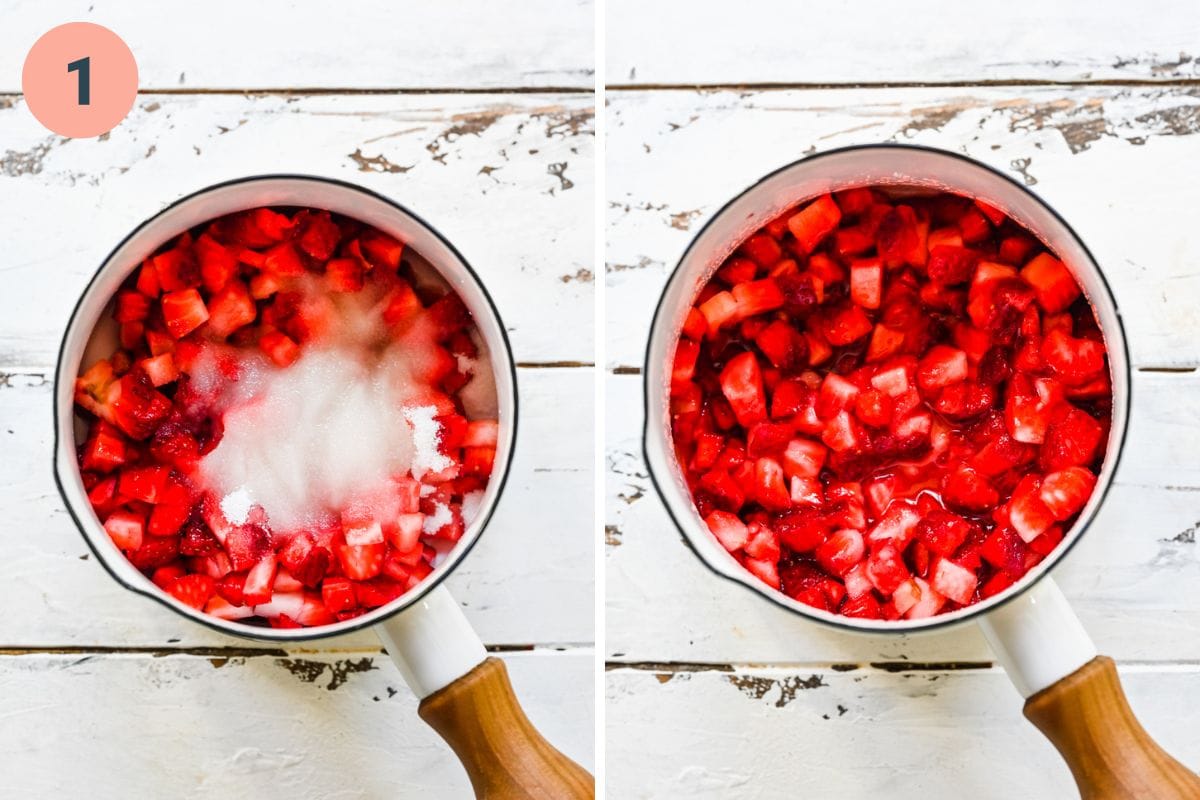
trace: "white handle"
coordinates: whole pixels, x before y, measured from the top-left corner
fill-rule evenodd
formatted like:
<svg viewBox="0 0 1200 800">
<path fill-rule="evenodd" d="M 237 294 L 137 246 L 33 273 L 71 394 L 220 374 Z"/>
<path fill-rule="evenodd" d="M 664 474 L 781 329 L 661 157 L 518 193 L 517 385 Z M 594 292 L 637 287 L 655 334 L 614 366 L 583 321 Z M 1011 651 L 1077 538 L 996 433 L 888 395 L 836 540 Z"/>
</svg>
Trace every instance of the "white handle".
<svg viewBox="0 0 1200 800">
<path fill-rule="evenodd" d="M 1050 577 L 1043 577 L 1038 583 L 1023 594 L 984 616 L 979 625 L 992 650 L 1021 695 L 1028 698 L 1074 672 L 1097 656 L 1097 649 L 1059 588 Z"/>
<path fill-rule="evenodd" d="M 487 654 L 480 639 L 445 586 L 437 586 L 419 601 L 376 626 L 376 631 L 403 677 L 419 700 L 438 691 L 469 672 L 485 660 Z"/>
</svg>

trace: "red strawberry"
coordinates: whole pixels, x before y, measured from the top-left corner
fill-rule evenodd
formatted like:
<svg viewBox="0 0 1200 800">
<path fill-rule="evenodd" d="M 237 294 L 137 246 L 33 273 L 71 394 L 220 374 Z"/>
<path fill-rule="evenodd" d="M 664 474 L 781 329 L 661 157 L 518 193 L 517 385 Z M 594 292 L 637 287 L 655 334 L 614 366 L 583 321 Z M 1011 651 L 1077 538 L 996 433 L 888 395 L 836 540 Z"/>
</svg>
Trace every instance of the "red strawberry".
<svg viewBox="0 0 1200 800">
<path fill-rule="evenodd" d="M 179 539 L 175 537 L 145 537 L 139 547 L 129 554 L 130 562 L 139 569 L 145 572 L 170 563 L 179 556 Z"/>
<path fill-rule="evenodd" d="M 1065 265 L 1052 255 L 1043 252 L 1031 260 L 1021 271 L 1021 277 L 1034 287 L 1039 305 L 1048 313 L 1054 314 L 1066 310 L 1081 295 L 1081 289 Z"/>
<path fill-rule="evenodd" d="M 853 302 L 862 308 L 871 309 L 878 309 L 881 305 L 883 285 L 883 265 L 879 258 L 853 260 L 850 265 L 850 295 Z"/>
<path fill-rule="evenodd" d="M 282 367 L 290 366 L 299 356 L 300 351 L 297 343 L 285 334 L 278 331 L 271 331 L 262 335 L 259 340 L 260 349 L 269 356 L 276 365 Z"/>
<path fill-rule="evenodd" d="M 1101 425 L 1088 413 L 1068 404 L 1050 423 L 1040 452 L 1040 466 L 1047 472 L 1060 470 L 1073 466 L 1086 466 L 1092 463 L 1104 435 Z"/>
<path fill-rule="evenodd" d="M 922 391 L 927 393 L 966 380 L 968 376 L 968 360 L 965 351 L 943 345 L 938 345 L 931 348 L 920 360 L 917 372 L 917 381 Z"/>
<path fill-rule="evenodd" d="M 973 276 L 979 257 L 975 252 L 961 246 L 943 245 L 931 246 L 927 266 L 927 271 L 931 281 L 944 286 L 955 286 L 966 282 Z"/>
<path fill-rule="evenodd" d="M 189 574 L 177 578 L 167 589 L 168 593 L 181 602 L 198 610 L 202 610 L 215 591 L 215 581 L 206 575 L 196 574 Z"/>
<path fill-rule="evenodd" d="M 342 545 L 338 547 L 338 557 L 344 574 L 353 580 L 367 580 L 377 576 L 382 568 L 383 560 L 387 545 L 383 543 L 357 546 L 351 545 Z"/>
<path fill-rule="evenodd" d="M 296 215 L 295 223 L 300 229 L 298 240 L 301 249 L 307 254 L 320 261 L 328 260 L 335 251 L 341 236 L 340 230 L 326 211 L 304 211 Z"/>
<path fill-rule="evenodd" d="M 799 212 L 788 218 L 787 225 L 802 252 L 806 254 L 811 253 L 837 226 L 841 219 L 842 213 L 830 195 L 823 195 L 812 202 Z"/>
<path fill-rule="evenodd" d="M 857 530 L 846 528 L 837 531 L 815 549 L 815 558 L 832 575 L 842 576 L 862 560 L 865 554 L 865 547 L 862 534 Z"/>
<path fill-rule="evenodd" d="M 722 392 L 732 408 L 739 424 L 747 428 L 766 418 L 766 402 L 761 373 L 755 356 L 748 351 L 736 356 L 727 363 L 720 376 L 720 381 Z"/>
<path fill-rule="evenodd" d="M 208 306 L 208 330 L 218 337 L 227 337 L 238 329 L 254 322 L 257 317 L 257 309 L 245 284 L 237 280 L 229 280 L 225 287 L 211 297 Z"/>
<path fill-rule="evenodd" d="M 916 538 L 923 543 L 933 552 L 943 556 L 950 556 L 960 547 L 972 530 L 972 524 L 953 512 L 938 508 L 925 513 L 915 529 Z"/>
<path fill-rule="evenodd" d="M 900 550 L 890 544 L 872 550 L 867 560 L 867 575 L 874 587 L 883 595 L 890 596 L 910 577 L 910 573 L 901 556 Z"/>
<path fill-rule="evenodd" d="M 939 558 L 933 568 L 929 584 L 937 592 L 955 602 L 964 605 L 970 603 L 974 594 L 978 581 L 977 576 L 971 571 L 946 558 Z"/>
<path fill-rule="evenodd" d="M 1043 340 L 1040 353 L 1043 360 L 1064 383 L 1074 386 L 1086 383 L 1098 377 L 1104 369 L 1105 353 L 1103 344 L 1094 340 L 1075 338 L 1057 329 L 1048 333 Z"/>
<path fill-rule="evenodd" d="M 829 343 L 838 346 L 848 345 L 872 332 L 874 325 L 862 309 L 858 305 L 848 304 L 839 309 L 834 311 L 826 321 L 823 331 L 825 337 Z"/>
<path fill-rule="evenodd" d="M 363 262 L 356 258 L 338 258 L 328 262 L 326 266 L 326 282 L 332 292 L 351 293 L 359 291 L 363 288 L 365 280 Z"/>
<path fill-rule="evenodd" d="M 964 466 L 946 474 L 942 481 L 941 490 L 947 505 L 966 511 L 982 512 L 992 508 L 999 500 L 999 495 L 986 479 L 973 468 Z"/>
<path fill-rule="evenodd" d="M 233 253 L 206 232 L 197 238 L 194 248 L 204 287 L 210 292 L 219 292 L 237 274 L 238 260 Z"/>
<path fill-rule="evenodd" d="M 198 291 L 192 288 L 165 294 L 161 301 L 161 309 L 168 332 L 177 339 L 181 338 L 197 328 L 208 320 L 209 314 L 204 302 Z"/>
<path fill-rule="evenodd" d="M 1040 500 L 1053 515 L 1056 520 L 1062 521 L 1068 519 L 1080 510 L 1090 497 L 1096 482 L 1096 477 L 1086 468 L 1079 466 L 1073 466 L 1062 470 L 1050 473 L 1043 478 L 1039 492 Z"/>
<path fill-rule="evenodd" d="M 404 247 L 403 243 L 375 229 L 371 229 L 363 233 L 359 240 L 364 257 L 374 266 L 394 271 L 400 266 Z"/>
</svg>

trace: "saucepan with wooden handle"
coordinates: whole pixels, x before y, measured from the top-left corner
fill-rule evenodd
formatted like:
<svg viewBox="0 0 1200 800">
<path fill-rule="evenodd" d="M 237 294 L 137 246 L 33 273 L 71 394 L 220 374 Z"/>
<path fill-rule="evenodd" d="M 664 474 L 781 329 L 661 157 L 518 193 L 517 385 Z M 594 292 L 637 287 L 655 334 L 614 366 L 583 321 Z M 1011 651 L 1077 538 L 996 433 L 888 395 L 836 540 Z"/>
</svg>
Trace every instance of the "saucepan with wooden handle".
<svg viewBox="0 0 1200 800">
<path fill-rule="evenodd" d="M 1054 743 L 1069 766 L 1084 798 L 1200 798 L 1200 779 L 1159 747 L 1137 721 L 1124 697 L 1113 661 L 1097 654 L 1096 648 L 1049 574 L 1082 536 L 1088 533 L 1113 479 L 1124 443 L 1130 404 L 1130 365 L 1120 311 L 1101 270 L 1074 230 L 1043 201 L 1007 176 L 957 153 L 904 145 L 870 145 L 827 152 L 793 163 L 763 178 L 720 210 L 690 244 L 668 282 L 657 309 L 649 339 L 644 381 L 646 412 L 645 453 L 653 481 L 673 519 L 693 551 L 713 571 L 806 618 L 847 631 L 882 634 L 914 633 L 974 622 L 979 627 L 1025 701 L 1025 715 Z M 1059 546 L 1006 590 L 948 613 L 922 619 L 862 619 L 833 614 L 798 601 L 753 576 L 718 541 L 699 514 L 683 477 L 672 442 L 670 389 L 674 355 L 688 311 L 707 281 L 742 241 L 782 213 L 808 199 L 848 188 L 883 185 L 917 193 L 951 191 L 999 208 L 1038 237 L 1070 267 L 1094 310 L 1107 346 L 1112 390 L 1111 430 L 1094 492 Z"/>
<path fill-rule="evenodd" d="M 502 661 L 488 657 L 483 645 L 443 583 L 473 547 L 490 520 L 508 475 L 516 435 L 517 401 L 514 362 L 502 322 L 481 280 L 452 245 L 422 219 L 389 199 L 358 186 L 326 178 L 298 175 L 274 175 L 244 178 L 213 186 L 174 202 L 139 226 L 109 255 L 83 293 L 67 326 L 57 364 L 54 406 L 56 480 L 68 510 L 100 563 L 124 587 L 163 604 L 185 617 L 226 634 L 276 642 L 299 642 L 338 635 L 373 626 L 408 684 L 421 701 L 418 713 L 449 743 L 463 763 L 479 798 L 581 798 L 594 796 L 592 776 L 553 747 L 532 726 L 515 698 Z M 400 597 L 359 617 L 311 628 L 273 628 L 217 618 L 197 610 L 159 589 L 116 548 L 90 505 L 75 455 L 83 432 L 72 401 L 75 378 L 97 357 L 114 351 L 117 332 L 103 323 L 118 287 L 142 261 L 170 239 L 216 217 L 265 205 L 325 209 L 368 224 L 408 244 L 457 292 L 474 317 L 495 377 L 499 434 L 494 468 L 480 507 L 461 538 L 422 581 Z"/>
</svg>

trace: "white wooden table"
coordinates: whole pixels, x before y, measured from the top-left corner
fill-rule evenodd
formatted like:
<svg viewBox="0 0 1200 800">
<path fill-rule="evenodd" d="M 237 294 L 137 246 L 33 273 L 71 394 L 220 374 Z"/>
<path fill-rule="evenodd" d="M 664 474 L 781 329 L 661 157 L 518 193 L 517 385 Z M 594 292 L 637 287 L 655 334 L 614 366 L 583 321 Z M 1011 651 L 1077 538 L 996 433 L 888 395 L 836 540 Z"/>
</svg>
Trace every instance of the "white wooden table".
<svg viewBox="0 0 1200 800">
<path fill-rule="evenodd" d="M 610 798 L 1061 798 L 1073 796 L 1071 778 L 1050 745 L 1021 717 L 1021 703 L 974 628 L 918 638 L 856 637 L 820 629 L 713 575 L 686 549 L 650 485 L 640 454 L 642 358 L 650 315 L 667 276 L 695 232 L 725 201 L 764 174 L 807 153 L 860 142 L 916 142 L 963 152 L 1022 179 L 1067 218 L 1096 254 L 1124 311 L 1136 372 L 1128 450 L 1098 524 L 1054 573 L 1102 651 L 1117 658 L 1131 702 L 1152 734 L 1193 768 L 1200 768 L 1200 565 L 1195 534 L 1200 522 L 1200 237 L 1197 233 L 1200 149 L 1200 10 L 1186 2 L 1104 3 L 828 2 L 661 3 L 609 0 L 607 64 L 607 365 L 608 486 L 606 544 L 606 762 Z"/>
<path fill-rule="evenodd" d="M 0 794 L 6 797 L 384 798 L 469 796 L 467 778 L 442 741 L 415 716 L 415 701 L 370 632 L 284 651 L 214 634 L 118 587 L 92 559 L 64 510 L 51 479 L 50 380 L 58 342 L 76 297 L 101 260 L 128 230 L 175 198 L 225 178 L 276 171 L 315 173 L 358 182 L 412 206 L 455 242 L 492 290 L 520 363 L 521 431 L 510 484 L 488 533 L 448 584 L 492 651 L 504 657 L 531 719 L 569 755 L 591 769 L 594 760 L 592 438 L 578 420 L 593 413 L 593 229 L 593 170 L 592 15 L 591 2 L 526 1 L 518 14 L 487 2 L 312 4 L 223 0 L 169 10 L 153 2 L 3 0 L 0 11 L 0 203 L 6 235 L 0 265 L 0 541 Z M 65 141 L 37 125 L 20 98 L 20 63 L 35 38 L 56 24 L 79 19 L 104 23 L 126 39 L 139 60 L 143 92 L 126 122 L 100 139 Z"/>
</svg>

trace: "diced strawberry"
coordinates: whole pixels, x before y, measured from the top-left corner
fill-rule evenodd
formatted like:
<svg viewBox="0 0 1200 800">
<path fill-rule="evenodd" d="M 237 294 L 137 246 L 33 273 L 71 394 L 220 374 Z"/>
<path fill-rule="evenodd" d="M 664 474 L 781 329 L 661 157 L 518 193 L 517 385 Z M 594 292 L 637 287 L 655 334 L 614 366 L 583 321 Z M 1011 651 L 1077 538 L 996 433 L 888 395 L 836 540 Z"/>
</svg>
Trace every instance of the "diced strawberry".
<svg viewBox="0 0 1200 800">
<path fill-rule="evenodd" d="M 906 265 L 921 267 L 925 265 L 928 259 L 927 238 L 929 225 L 927 221 L 921 220 L 911 206 L 901 205 L 888 212 L 881 220 L 876 235 L 877 249 L 884 265 L 891 269 Z"/>
<path fill-rule="evenodd" d="M 81 454 L 81 466 L 86 470 L 101 472 L 109 472 L 126 463 L 129 457 L 126 442 L 118 428 L 100 419 L 92 428 Z"/>
<path fill-rule="evenodd" d="M 329 611 L 335 613 L 352 610 L 357 607 L 358 603 L 355 593 L 353 584 L 348 578 L 328 578 L 322 583 L 321 594 L 324 604 Z"/>
<path fill-rule="evenodd" d="M 161 291 L 165 293 L 173 293 L 200 286 L 201 276 L 198 264 L 189 250 L 190 243 L 182 241 L 177 247 L 154 256 L 151 260 Z"/>
<path fill-rule="evenodd" d="M 252 606 L 267 603 L 271 601 L 278 563 L 274 554 L 268 554 L 258 561 L 248 572 L 243 587 L 243 595 L 245 603 Z"/>
<path fill-rule="evenodd" d="M 974 251 L 963 247 L 943 244 L 931 247 L 927 265 L 927 271 L 931 281 L 944 286 L 953 286 L 967 282 L 974 273 L 979 257 Z"/>
<path fill-rule="evenodd" d="M 766 509 L 775 511 L 787 509 L 791 504 L 791 498 L 785 479 L 783 469 L 775 459 L 768 457 L 762 457 L 757 460 L 755 466 L 755 500 Z"/>
<path fill-rule="evenodd" d="M 136 287 L 137 291 L 146 296 L 152 298 L 159 296 L 161 290 L 157 272 L 152 259 L 147 259 L 139 268 L 136 280 Z"/>
<path fill-rule="evenodd" d="M 1024 565 L 1028 550 L 1022 540 L 1012 529 L 1000 527 L 994 530 L 986 539 L 979 551 L 982 558 L 994 567 L 1018 577 L 1024 573 Z"/>
<path fill-rule="evenodd" d="M 1074 386 L 1086 383 L 1100 376 L 1104 369 L 1105 353 L 1103 344 L 1094 340 L 1077 338 L 1056 329 L 1046 334 L 1041 347 L 1041 357 L 1063 383 Z"/>
<path fill-rule="evenodd" d="M 758 273 L 758 264 L 751 259 L 734 256 L 728 259 L 717 272 L 717 278 L 732 286 L 754 280 Z"/>
<path fill-rule="evenodd" d="M 766 268 L 772 266 L 783 257 L 782 249 L 776 240 L 769 235 L 762 233 L 754 234 L 742 244 L 739 251 L 762 267 Z"/>
<path fill-rule="evenodd" d="M 972 244 L 980 242 L 991 235 L 991 227 L 986 216 L 979 211 L 977 206 L 966 210 L 958 220 L 958 225 L 964 242 Z"/>
<path fill-rule="evenodd" d="M 972 530 L 971 523 L 954 513 L 943 509 L 936 509 L 925 514 L 915 530 L 916 538 L 923 543 L 933 552 L 943 556 L 950 556 L 960 547 Z"/>
<path fill-rule="evenodd" d="M 125 290 L 117 292 L 113 317 L 118 323 L 139 322 L 146 319 L 149 314 L 151 302 L 147 296 L 136 291 Z"/>
<path fill-rule="evenodd" d="M 743 563 L 748 571 L 749 571 L 769 586 L 776 589 L 780 589 L 780 579 L 778 573 L 777 566 L 774 561 L 760 560 L 750 558 L 746 558 Z"/>
<path fill-rule="evenodd" d="M 376 576 L 380 573 L 387 544 L 381 543 L 360 546 L 348 545 L 342 545 L 338 547 L 338 556 L 344 574 L 353 580 L 367 580 Z"/>
<path fill-rule="evenodd" d="M 136 551 L 141 547 L 144 534 L 144 517 L 128 511 L 115 511 L 104 520 L 104 527 L 110 538 L 119 549 L 127 551 Z"/>
<path fill-rule="evenodd" d="M 326 265 L 326 283 L 331 291 L 342 293 L 351 293 L 359 291 L 363 288 L 365 282 L 363 262 L 356 258 L 337 258 L 329 261 Z"/>
<path fill-rule="evenodd" d="M 838 346 L 848 345 L 872 332 L 874 325 L 862 309 L 858 305 L 849 304 L 833 312 L 826 321 L 823 331 L 825 337 L 829 343 Z"/>
<path fill-rule="evenodd" d="M 361 236 L 359 241 L 363 255 L 373 266 L 393 271 L 399 268 L 403 254 L 404 244 L 396 239 L 375 229 L 370 229 Z"/>
<path fill-rule="evenodd" d="M 847 411 L 843 411 L 837 413 L 827 424 L 822 436 L 822 440 L 832 451 L 841 452 L 857 450 L 868 437 L 854 417 Z"/>
<path fill-rule="evenodd" d="M 265 253 L 263 269 L 279 278 L 294 277 L 303 275 L 305 271 L 304 266 L 299 254 L 291 243 L 283 242 L 272 247 Z"/>
<path fill-rule="evenodd" d="M 171 400 L 154 389 L 145 373 L 138 369 L 127 373 L 118 380 L 108 386 L 103 405 L 99 409 L 100 415 L 114 424 L 133 439 L 141 440 L 148 437 L 171 411 Z"/>
<path fill-rule="evenodd" d="M 1067 520 L 1081 509 L 1091 495 L 1096 483 L 1096 476 L 1086 468 L 1079 466 L 1073 466 L 1048 474 L 1043 478 L 1039 491 L 1040 500 L 1058 522 Z"/>
<path fill-rule="evenodd" d="M 158 387 L 171 383 L 178 379 L 179 373 L 171 353 L 162 353 L 164 354 L 140 360 L 137 365 L 147 376 L 153 386 Z"/>
<path fill-rule="evenodd" d="M 237 274 L 238 260 L 233 253 L 206 232 L 198 237 L 194 245 L 194 251 L 197 258 L 204 287 L 211 293 L 219 292 Z"/>
<path fill-rule="evenodd" d="M 908 619 L 917 619 L 931 617 L 938 613 L 945 601 L 945 597 L 928 583 L 920 577 L 913 577 L 911 581 L 905 583 L 896 593 L 897 609 L 901 604 L 900 597 L 904 597 L 903 605 L 907 608 L 903 613 Z"/>
<path fill-rule="evenodd" d="M 832 233 L 840 221 L 843 213 L 829 194 L 819 197 L 797 213 L 788 218 L 787 225 L 789 230 L 795 238 L 799 248 L 804 254 L 812 253 L 825 237 Z"/>
<path fill-rule="evenodd" d="M 979 580 L 975 573 L 946 558 L 939 558 L 934 565 L 929 582 L 935 591 L 961 605 L 970 604 Z"/>
<path fill-rule="evenodd" d="M 1056 471 L 1073 466 L 1086 466 L 1092 463 L 1104 434 L 1101 425 L 1089 413 L 1068 404 L 1050 423 L 1040 453 L 1040 465 L 1045 472 Z"/>
<path fill-rule="evenodd" d="M 211 297 L 208 306 L 208 330 L 217 336 L 224 338 L 240 328 L 254 322 L 257 317 L 257 309 L 245 284 L 237 280 L 229 280 L 225 287 Z"/>
<path fill-rule="evenodd" d="M 165 485 L 148 521 L 147 532 L 156 536 L 172 536 L 178 533 L 190 516 L 193 504 L 190 490 L 182 481 L 172 478 Z"/>
<path fill-rule="evenodd" d="M 206 575 L 196 574 L 188 574 L 178 578 L 167 588 L 167 592 L 181 602 L 198 610 L 203 610 L 205 606 L 214 593 L 215 587 L 215 581 Z"/>
<path fill-rule="evenodd" d="M 1050 254 L 1043 252 L 1035 257 L 1021 269 L 1021 277 L 1034 288 L 1039 305 L 1048 313 L 1052 314 L 1064 311 L 1081 295 L 1081 289 L 1064 263 Z"/>
<path fill-rule="evenodd" d="M 999 494 L 974 468 L 964 466 L 946 474 L 941 485 L 943 498 L 948 505 L 966 511 L 985 511 L 995 506 L 999 499 Z"/>
<path fill-rule="evenodd" d="M 937 345 L 932 348 L 920 359 L 917 372 L 917 380 L 921 390 L 928 393 L 967 379 L 969 373 L 967 356 L 964 351 L 943 345 Z"/>
<path fill-rule="evenodd" d="M 723 394 L 733 410 L 739 424 L 746 428 L 766 419 L 766 402 L 760 369 L 754 354 L 749 352 L 744 352 L 731 359 L 721 372 L 720 383 Z"/>
<path fill-rule="evenodd" d="M 354 593 L 359 605 L 365 608 L 375 608 L 386 604 L 401 596 L 405 591 L 404 585 L 388 578 L 378 577 L 367 581 L 361 582 L 354 585 Z"/>
<path fill-rule="evenodd" d="M 300 227 L 298 242 L 301 249 L 307 254 L 320 261 L 326 261 L 332 256 L 341 237 L 340 229 L 333 221 L 327 211 L 304 211 L 297 215 L 294 223 Z"/>
<path fill-rule="evenodd" d="M 904 333 L 890 329 L 882 324 L 875 324 L 865 360 L 869 363 L 882 361 L 894 355 L 903 345 L 905 337 Z"/>
<path fill-rule="evenodd" d="M 137 569 L 147 572 L 175 561 L 179 555 L 179 539 L 172 537 L 144 537 L 140 546 L 135 550 L 128 553 L 129 560 Z"/>
<path fill-rule="evenodd" d="M 739 310 L 737 301 L 730 292 L 718 292 L 698 307 L 707 324 L 709 338 L 713 338 L 722 326 L 738 321 Z"/>
<path fill-rule="evenodd" d="M 863 308 L 870 309 L 879 309 L 882 300 L 883 278 L 883 265 L 879 258 L 856 259 L 850 263 L 850 294 L 852 301 Z"/>
<path fill-rule="evenodd" d="M 901 556 L 901 552 L 897 547 L 890 545 L 885 545 L 872 550 L 866 561 L 866 575 L 877 591 L 886 596 L 891 596 L 906 581 L 910 578 L 910 573 Z"/>
<path fill-rule="evenodd" d="M 846 528 L 835 532 L 815 550 L 815 558 L 831 574 L 839 576 L 844 575 L 864 558 L 865 552 L 864 540 L 860 531 Z"/>
<path fill-rule="evenodd" d="M 284 367 L 289 366 L 296 361 L 300 353 L 299 346 L 287 335 L 278 331 L 272 331 L 263 334 L 259 339 L 259 347 L 277 366 Z"/>
<path fill-rule="evenodd" d="M 727 551 L 736 552 L 745 546 L 748 540 L 748 533 L 746 525 L 734 514 L 721 511 L 713 511 L 705 520 L 709 529 Z"/>
<path fill-rule="evenodd" d="M 163 296 L 161 302 L 161 309 L 168 332 L 175 338 L 179 339 L 191 332 L 207 321 L 210 315 L 197 289 L 189 288 L 180 291 L 172 292 Z"/>
<path fill-rule="evenodd" d="M 905 503 L 897 502 L 892 504 L 884 514 L 867 534 L 867 539 L 873 548 L 889 544 L 900 550 L 904 549 L 913 537 L 915 529 L 921 519 L 915 508 Z"/>
<path fill-rule="evenodd" d="M 120 494 L 127 498 L 139 500 L 152 504 L 158 502 L 160 496 L 166 488 L 170 475 L 170 468 L 163 466 L 151 466 L 147 467 L 128 467 L 120 473 L 118 487 Z"/>
</svg>

